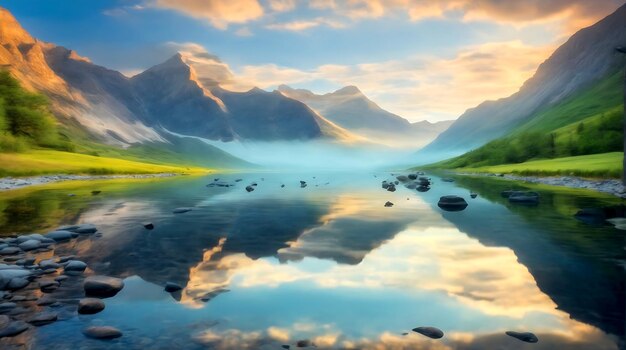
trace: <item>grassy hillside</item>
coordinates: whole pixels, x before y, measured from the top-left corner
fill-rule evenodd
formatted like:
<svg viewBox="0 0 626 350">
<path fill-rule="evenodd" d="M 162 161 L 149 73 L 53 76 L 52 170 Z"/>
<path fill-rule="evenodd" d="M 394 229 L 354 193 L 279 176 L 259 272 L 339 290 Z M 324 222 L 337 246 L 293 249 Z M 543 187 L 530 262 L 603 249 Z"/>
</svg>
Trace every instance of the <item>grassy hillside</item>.
<svg viewBox="0 0 626 350">
<path fill-rule="evenodd" d="M 566 157 L 623 151 L 623 79 L 623 72 L 618 72 L 567 99 L 561 103 L 549 107 L 533 116 L 529 121 L 518 127 L 507 136 L 490 142 L 479 148 L 457 157 L 433 165 L 433 167 L 450 169 L 454 168 L 481 167 L 502 164 L 520 163 L 532 160 Z"/>
<path fill-rule="evenodd" d="M 623 152 L 612 152 L 608 153 L 598 154 L 531 161 L 521 163 L 462 168 L 455 169 L 464 172 L 491 173 L 511 173 L 523 175 L 537 175 L 541 176 L 552 175 L 572 175 L 586 177 L 619 178 L 622 173 L 622 166 Z"/>
<path fill-rule="evenodd" d="M 131 174 L 142 173 L 199 171 L 199 168 L 221 168 L 252 167 L 252 165 L 201 141 L 192 138 L 168 137 L 167 142 L 138 144 L 123 148 L 104 144 L 88 132 L 74 119 L 60 117 L 56 118 L 50 113 L 48 100 L 44 96 L 27 91 L 7 71 L 0 71 L 0 176 L 14 176 L 57 173 L 110 174 L 114 173 Z"/>
<path fill-rule="evenodd" d="M 162 173 L 196 173 L 207 172 L 207 168 L 151 164 L 143 162 L 132 161 L 114 158 L 93 156 L 52 150 L 31 150 L 26 152 L 14 153 L 0 153 L 0 176 L 24 176 L 48 174 L 89 174 L 93 175 L 116 174 L 139 174 Z"/>
</svg>

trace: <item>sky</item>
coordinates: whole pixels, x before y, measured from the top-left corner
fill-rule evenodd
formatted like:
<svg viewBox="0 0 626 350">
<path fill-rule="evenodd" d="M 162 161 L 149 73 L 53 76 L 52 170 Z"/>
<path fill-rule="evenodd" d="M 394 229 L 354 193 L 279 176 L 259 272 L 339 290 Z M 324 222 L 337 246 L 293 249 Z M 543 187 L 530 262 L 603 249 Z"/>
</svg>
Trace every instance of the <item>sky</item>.
<svg viewBox="0 0 626 350">
<path fill-rule="evenodd" d="M 522 84 L 552 52 L 578 30 L 596 22 L 624 4 L 626 0 L 536 0 L 514 1 L 491 0 L 123 0 L 5 0 L 0 5 L 10 10 L 28 31 L 37 38 L 73 49 L 96 63 L 132 76 L 181 52 L 195 60 L 206 74 L 219 74 L 225 89 L 246 90 L 254 86 L 272 91 L 280 84 L 309 89 L 317 93 L 327 93 L 347 85 L 354 85 L 383 108 L 412 121 L 428 120 L 432 122 L 457 118 L 466 110 L 484 101 L 505 97 L 517 91 Z"/>
</svg>

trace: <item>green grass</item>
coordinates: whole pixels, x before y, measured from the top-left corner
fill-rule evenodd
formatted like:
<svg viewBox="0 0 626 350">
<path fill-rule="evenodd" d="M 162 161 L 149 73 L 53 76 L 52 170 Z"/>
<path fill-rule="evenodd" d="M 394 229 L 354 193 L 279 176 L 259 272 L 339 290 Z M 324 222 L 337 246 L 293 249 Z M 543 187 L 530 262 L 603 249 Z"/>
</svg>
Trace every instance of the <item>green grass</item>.
<svg viewBox="0 0 626 350">
<path fill-rule="evenodd" d="M 156 164 L 113 158 L 49 150 L 34 150 L 22 153 L 0 153 L 0 176 L 27 176 L 49 174 L 88 174 L 93 175 L 116 174 L 143 174 L 166 173 L 196 173 L 209 172 L 208 168 Z"/>
<path fill-rule="evenodd" d="M 457 168 L 456 171 L 463 172 L 490 173 L 510 173 L 522 175 L 536 175 L 540 176 L 557 175 L 570 175 L 586 177 L 620 178 L 623 170 L 622 166 L 623 156 L 623 152 L 612 152 L 608 153 L 541 160 L 529 161 L 524 163 L 474 167 Z"/>
</svg>

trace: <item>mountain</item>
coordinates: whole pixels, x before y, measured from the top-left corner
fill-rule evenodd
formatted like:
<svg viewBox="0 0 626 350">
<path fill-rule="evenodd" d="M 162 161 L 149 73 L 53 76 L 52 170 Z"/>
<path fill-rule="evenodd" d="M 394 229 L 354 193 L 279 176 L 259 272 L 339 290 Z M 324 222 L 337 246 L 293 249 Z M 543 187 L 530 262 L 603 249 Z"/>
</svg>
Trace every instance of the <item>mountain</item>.
<svg viewBox="0 0 626 350">
<path fill-rule="evenodd" d="M 202 137 L 214 140 L 230 141 L 235 139 L 272 141 L 279 140 L 307 140 L 321 138 L 331 138 L 342 134 L 347 137 L 349 133 L 334 125 L 300 102 L 277 93 L 268 92 L 257 88 L 244 92 L 233 92 L 226 90 L 215 84 L 205 87 L 199 78 L 193 66 L 184 55 L 179 53 L 160 65 L 155 66 L 131 78 L 131 85 L 144 102 L 148 110 L 146 121 L 149 125 L 159 125 L 173 132 Z"/>
<path fill-rule="evenodd" d="M 426 121 L 411 123 L 407 120 L 383 109 L 364 95 L 356 86 L 348 86 L 331 93 L 319 95 L 305 89 L 294 89 L 286 85 L 281 85 L 278 89 L 283 95 L 300 101 L 338 125 L 350 131 L 384 143 L 400 144 L 418 147 L 424 145 L 433 140 L 436 136 L 447 128 L 453 122 L 449 121 L 431 123 Z"/>
<path fill-rule="evenodd" d="M 525 82 L 518 92 L 508 97 L 495 101 L 487 101 L 467 111 L 443 133 L 417 154 L 422 160 L 430 156 L 455 156 L 482 145 L 487 142 L 512 132 L 515 128 L 528 122 L 535 117 L 565 101 L 575 95 L 614 74 L 624 66 L 624 57 L 614 53 L 615 46 L 623 46 L 626 42 L 626 4 L 599 22 L 574 34 L 568 41 L 561 46 L 544 62 L 539 66 L 534 76 Z"/>
</svg>

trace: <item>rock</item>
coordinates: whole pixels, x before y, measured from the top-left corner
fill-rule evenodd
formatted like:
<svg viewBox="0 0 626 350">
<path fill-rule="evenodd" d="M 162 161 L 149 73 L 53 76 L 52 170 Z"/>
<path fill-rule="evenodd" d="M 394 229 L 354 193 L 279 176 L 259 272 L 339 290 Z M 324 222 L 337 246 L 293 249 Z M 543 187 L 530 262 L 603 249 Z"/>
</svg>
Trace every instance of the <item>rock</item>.
<svg viewBox="0 0 626 350">
<path fill-rule="evenodd" d="M 396 190 L 396 188 L 394 184 L 393 183 L 389 183 L 391 184 L 388 184 L 387 191 L 391 192 L 395 192 Z"/>
<path fill-rule="evenodd" d="M 55 241 L 60 242 L 69 240 L 73 238 L 74 236 L 71 231 L 59 230 L 57 231 L 53 231 L 46 234 L 45 235 L 46 238 L 49 238 L 54 240 Z"/>
<path fill-rule="evenodd" d="M 39 240 L 31 239 L 30 240 L 24 241 L 25 242 L 19 244 L 18 247 L 24 251 L 28 251 L 36 249 L 40 247 L 41 246 L 41 242 Z"/>
<path fill-rule="evenodd" d="M 290 349 L 290 345 L 285 344 L 280 346 L 283 348 L 284 349 Z"/>
<path fill-rule="evenodd" d="M 95 298 L 84 298 L 79 301 L 78 308 L 78 314 L 95 314 L 105 309 L 105 304 L 102 300 Z"/>
<path fill-rule="evenodd" d="M 413 331 L 433 339 L 439 339 L 443 337 L 444 335 L 443 331 L 437 328 L 433 327 L 419 327 L 412 329 Z"/>
<path fill-rule="evenodd" d="M 87 264 L 81 261 L 77 260 L 71 260 L 66 263 L 64 270 L 65 272 L 80 273 L 84 272 L 87 267 Z"/>
<path fill-rule="evenodd" d="M 539 194 L 535 192 L 515 192 L 510 194 L 508 198 L 510 203 L 532 204 L 538 204 L 539 202 Z"/>
<path fill-rule="evenodd" d="M 66 226 L 62 226 L 58 228 L 57 227 L 57 231 L 73 231 L 80 227 L 80 225 L 64 225 Z"/>
<path fill-rule="evenodd" d="M 393 207 L 394 204 L 391 202 L 387 201 L 384 206 L 387 207 Z"/>
<path fill-rule="evenodd" d="M 0 313 L 5 313 L 16 308 L 17 306 L 17 304 L 13 302 L 3 302 L 5 303 L 0 303 Z"/>
<path fill-rule="evenodd" d="M 45 238 L 43 235 L 34 233 L 36 234 L 33 234 L 24 235 L 17 237 L 16 242 L 18 245 L 25 242 L 29 240 L 36 240 L 41 242 L 41 241 L 45 239 Z"/>
<path fill-rule="evenodd" d="M 478 194 L 476 193 L 472 193 L 474 192 L 470 193 L 470 197 L 473 199 L 477 198 Z"/>
<path fill-rule="evenodd" d="M 193 210 L 191 209 L 193 208 L 184 207 L 180 207 L 182 208 L 177 208 L 173 210 L 173 213 L 176 214 L 185 213 Z"/>
<path fill-rule="evenodd" d="M 29 266 L 34 265 L 34 264 L 36 260 L 34 257 L 29 257 L 31 258 L 26 258 L 18 260 L 14 263 L 17 265 L 24 266 Z"/>
<path fill-rule="evenodd" d="M 95 191 L 91 191 L 92 196 L 93 195 L 97 195 L 101 193 L 103 191 L 97 190 L 93 190 Z"/>
<path fill-rule="evenodd" d="M 512 195 L 518 193 L 523 193 L 523 191 L 511 190 L 505 190 L 507 191 L 503 191 L 500 193 L 503 198 L 508 198 Z"/>
<path fill-rule="evenodd" d="M 418 175 L 416 174 L 409 174 L 408 177 L 410 180 L 416 180 L 418 177 Z"/>
<path fill-rule="evenodd" d="M 429 186 L 431 183 L 430 179 L 429 179 L 425 177 L 419 177 L 418 180 L 421 186 Z"/>
<path fill-rule="evenodd" d="M 238 179 L 236 179 L 235 182 L 240 182 L 244 180 L 240 178 Z"/>
<path fill-rule="evenodd" d="M 75 229 L 72 231 L 80 234 L 90 234 L 95 233 L 97 232 L 97 228 L 92 224 L 84 224 L 80 225 Z"/>
<path fill-rule="evenodd" d="M 60 257 L 57 261 L 57 263 L 61 263 L 61 264 L 75 259 L 75 256 L 73 255 L 68 255 L 70 256 L 66 256 Z"/>
<path fill-rule="evenodd" d="M 54 291 L 60 287 L 60 283 L 58 281 L 52 280 L 43 280 L 39 282 L 39 287 L 41 291 L 45 293 L 49 293 Z"/>
<path fill-rule="evenodd" d="M 60 267 L 61 265 L 55 262 L 51 259 L 48 259 L 40 261 L 39 266 L 42 270 L 54 270 Z"/>
<path fill-rule="evenodd" d="M 13 291 L 21 289 L 26 287 L 30 282 L 28 279 L 21 277 L 15 277 L 17 278 L 12 278 L 9 282 L 4 288 Z"/>
<path fill-rule="evenodd" d="M 300 181 L 300 187 L 303 188 L 307 187 L 307 183 L 304 181 Z"/>
<path fill-rule="evenodd" d="M 448 182 L 450 183 L 456 181 L 452 178 L 442 178 L 441 180 L 444 182 Z"/>
<path fill-rule="evenodd" d="M 253 186 L 249 185 L 250 186 L 246 186 L 246 188 L 245 188 L 247 192 L 251 192 L 255 190 L 255 188 Z"/>
<path fill-rule="evenodd" d="M 535 334 L 528 332 L 527 332 L 506 331 L 505 334 L 522 341 L 529 343 L 537 343 L 538 339 Z"/>
<path fill-rule="evenodd" d="M 421 185 L 416 188 L 418 192 L 426 192 L 430 190 L 430 187 L 428 186 Z"/>
<path fill-rule="evenodd" d="M 83 330 L 83 334 L 88 337 L 91 338 L 105 340 L 118 338 L 122 336 L 122 332 L 116 328 L 108 326 L 93 326 L 87 328 Z"/>
<path fill-rule="evenodd" d="M 6 247 L 0 250 L 0 255 L 13 255 L 17 254 L 21 252 L 21 249 L 17 247 Z"/>
<path fill-rule="evenodd" d="M 600 225 L 604 224 L 604 223 L 607 218 L 605 213 L 603 209 L 599 208 L 582 208 L 573 216 L 578 220 L 590 225 Z"/>
<path fill-rule="evenodd" d="M 111 297 L 116 295 L 124 286 L 123 280 L 114 277 L 102 276 L 97 275 L 95 276 L 91 276 L 86 278 L 83 285 L 85 292 L 87 296 L 105 297 Z"/>
<path fill-rule="evenodd" d="M 22 321 L 15 321 L 10 323 L 5 327 L 0 329 L 0 338 L 7 337 L 12 337 L 20 334 L 27 330 L 29 328 L 28 324 Z"/>
<path fill-rule="evenodd" d="M 37 327 L 49 324 L 54 322 L 58 319 L 58 315 L 56 313 L 50 312 L 44 312 L 37 314 L 28 319 L 27 318 L 27 322 Z"/>
<path fill-rule="evenodd" d="M 461 211 L 465 209 L 469 204 L 461 197 L 453 195 L 446 196 L 441 196 L 437 206 L 446 211 Z"/>
<path fill-rule="evenodd" d="M 164 289 L 166 292 L 171 293 L 181 290 L 182 288 L 181 286 L 175 283 L 171 282 L 167 282 Z"/>
<path fill-rule="evenodd" d="M 40 306 L 48 306 L 53 304 L 57 302 L 57 300 L 53 297 L 47 294 L 39 298 L 36 304 Z"/>
<path fill-rule="evenodd" d="M 286 186 L 283 184 L 281 184 L 281 188 L 284 188 Z"/>
<path fill-rule="evenodd" d="M 312 342 L 310 340 L 306 339 L 304 340 L 299 340 L 296 342 L 296 346 L 299 347 L 308 347 L 312 346 Z"/>
<path fill-rule="evenodd" d="M 396 176 L 396 179 L 401 182 L 405 182 L 409 181 L 409 177 L 404 175 L 398 175 L 400 176 Z"/>
<path fill-rule="evenodd" d="M 144 228 L 148 229 L 149 230 L 155 229 L 154 228 L 154 224 L 149 222 L 150 223 L 145 223 L 143 224 Z"/>
<path fill-rule="evenodd" d="M 5 289 L 7 285 L 9 285 L 12 280 L 16 278 L 26 278 L 30 277 L 33 273 L 32 271 L 19 267 L 13 267 L 15 268 L 3 269 L 0 270 L 0 290 Z"/>
<path fill-rule="evenodd" d="M 6 315 L 0 315 L 0 329 L 1 329 L 9 325 L 11 321 L 10 317 Z"/>
</svg>

